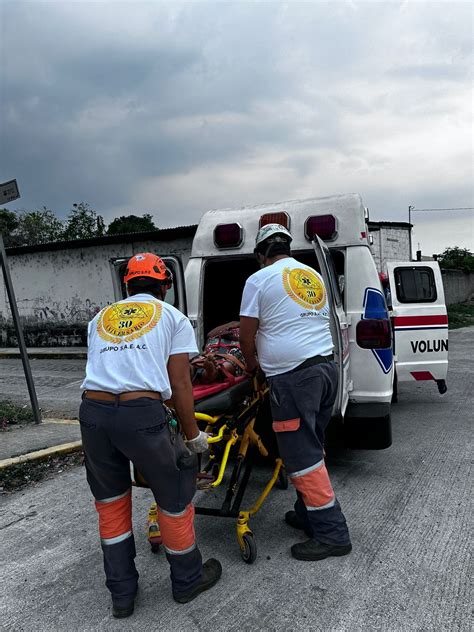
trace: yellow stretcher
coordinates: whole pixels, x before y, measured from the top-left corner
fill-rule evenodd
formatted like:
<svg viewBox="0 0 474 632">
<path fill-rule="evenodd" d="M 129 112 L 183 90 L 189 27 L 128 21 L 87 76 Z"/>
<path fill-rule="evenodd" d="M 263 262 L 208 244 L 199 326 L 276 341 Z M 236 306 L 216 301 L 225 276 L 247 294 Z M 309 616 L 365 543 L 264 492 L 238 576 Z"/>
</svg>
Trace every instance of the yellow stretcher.
<svg viewBox="0 0 474 632">
<path fill-rule="evenodd" d="M 250 565 L 257 558 L 257 548 L 254 536 L 249 526 L 249 519 L 259 511 L 266 498 L 277 482 L 281 489 L 288 488 L 288 480 L 285 468 L 280 458 L 275 458 L 272 476 L 253 505 L 242 511 L 241 506 L 254 463 L 254 456 L 258 453 L 263 457 L 268 457 L 269 453 L 255 429 L 258 412 L 268 391 L 266 383 L 260 385 L 256 378 L 233 386 L 220 398 L 210 398 L 201 402 L 196 405 L 196 419 L 200 428 L 213 435 L 209 440 L 209 459 L 198 475 L 197 486 L 200 490 L 214 489 L 222 485 L 227 471 L 231 469 L 223 502 L 219 508 L 195 506 L 195 514 L 232 518 L 236 518 L 236 526 L 237 538 L 243 560 Z M 153 552 L 157 550 L 161 541 L 157 522 L 155 505 L 150 510 L 148 518 L 148 535 Z M 135 472 L 136 485 L 147 486 L 145 481 Z"/>
</svg>

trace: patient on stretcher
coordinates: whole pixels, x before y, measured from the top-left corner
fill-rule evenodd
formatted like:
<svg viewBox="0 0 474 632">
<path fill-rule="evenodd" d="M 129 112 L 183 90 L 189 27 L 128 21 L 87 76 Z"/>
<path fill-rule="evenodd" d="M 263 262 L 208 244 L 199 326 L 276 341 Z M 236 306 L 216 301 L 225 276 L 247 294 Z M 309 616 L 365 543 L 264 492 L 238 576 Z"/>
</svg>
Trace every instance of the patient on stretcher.
<svg viewBox="0 0 474 632">
<path fill-rule="evenodd" d="M 208 333 L 202 353 L 194 357 L 190 362 L 191 376 L 193 385 L 204 384 L 226 381 L 233 382 L 235 378 L 244 374 L 246 369 L 243 355 L 240 348 L 240 326 L 238 321 L 232 321 L 215 328 Z"/>
</svg>

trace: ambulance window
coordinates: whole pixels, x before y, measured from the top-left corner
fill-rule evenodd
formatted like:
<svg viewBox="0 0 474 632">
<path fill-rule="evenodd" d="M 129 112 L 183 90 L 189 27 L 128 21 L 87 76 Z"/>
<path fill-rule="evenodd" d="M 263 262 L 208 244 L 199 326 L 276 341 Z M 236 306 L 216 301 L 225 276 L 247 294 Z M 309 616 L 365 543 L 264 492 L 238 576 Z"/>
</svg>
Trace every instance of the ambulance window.
<svg viewBox="0 0 474 632">
<path fill-rule="evenodd" d="M 330 276 L 332 290 L 337 306 L 341 306 L 342 302 L 339 282 L 336 275 L 333 259 L 330 252 L 327 250 L 325 250 L 325 254 Z"/>
<path fill-rule="evenodd" d="M 411 303 L 434 302 L 437 298 L 436 288 L 433 270 L 428 267 L 399 267 L 394 270 L 395 278 L 397 299 L 401 303 Z"/>
</svg>

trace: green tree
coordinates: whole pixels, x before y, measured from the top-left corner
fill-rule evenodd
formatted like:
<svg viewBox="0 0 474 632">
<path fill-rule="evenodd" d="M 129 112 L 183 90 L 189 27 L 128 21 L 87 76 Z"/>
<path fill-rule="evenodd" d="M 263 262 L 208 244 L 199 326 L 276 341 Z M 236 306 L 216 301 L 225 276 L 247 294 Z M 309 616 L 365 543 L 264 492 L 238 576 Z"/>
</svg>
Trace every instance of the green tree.
<svg viewBox="0 0 474 632">
<path fill-rule="evenodd" d="M 153 222 L 152 215 L 145 212 L 141 217 L 133 214 L 125 216 L 121 216 L 113 220 L 109 225 L 107 231 L 108 235 L 122 234 L 138 232 L 145 232 L 157 230 L 157 228 Z"/>
<path fill-rule="evenodd" d="M 105 223 L 102 216 L 97 214 L 95 210 L 92 209 L 88 203 L 81 202 L 74 205 L 67 219 L 64 234 L 64 238 L 69 240 L 80 239 L 84 239 L 103 236 L 105 231 Z"/>
<path fill-rule="evenodd" d="M 33 211 L 21 211 L 18 217 L 18 223 L 13 235 L 13 237 L 17 245 L 32 245 L 46 243 L 56 241 L 62 239 L 64 227 L 62 222 L 56 216 L 53 211 L 44 206 L 42 209 Z"/>
<path fill-rule="evenodd" d="M 12 211 L 5 209 L 0 209 L 0 233 L 3 237 L 4 243 L 6 247 L 16 245 L 16 238 L 14 233 L 18 226 L 18 218 L 16 213 Z"/>
<path fill-rule="evenodd" d="M 446 249 L 437 257 L 441 268 L 450 269 L 460 269 L 469 272 L 474 272 L 474 255 L 467 248 L 451 247 Z"/>
</svg>

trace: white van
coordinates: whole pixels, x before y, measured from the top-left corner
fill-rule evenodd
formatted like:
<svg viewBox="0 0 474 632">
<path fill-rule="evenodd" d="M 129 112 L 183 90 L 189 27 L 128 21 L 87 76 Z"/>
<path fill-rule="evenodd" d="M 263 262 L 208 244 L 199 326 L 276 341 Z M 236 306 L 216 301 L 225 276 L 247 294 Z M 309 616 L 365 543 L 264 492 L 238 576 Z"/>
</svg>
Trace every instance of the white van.
<svg viewBox="0 0 474 632">
<path fill-rule="evenodd" d="M 258 228 L 267 223 L 281 223 L 292 232 L 292 254 L 298 260 L 320 271 L 326 283 L 331 306 L 331 325 L 340 375 L 339 391 L 333 412 L 337 431 L 343 430 L 348 446 L 365 448 L 384 448 L 391 445 L 390 409 L 394 376 L 394 362 L 398 357 L 403 360 L 397 379 L 421 379 L 429 373 L 438 381 L 445 379 L 447 368 L 447 328 L 440 324 L 435 333 L 408 326 L 413 315 L 446 317 L 441 277 L 434 265 L 422 264 L 424 269 L 413 263 L 390 264 L 389 269 L 394 290 L 393 311 L 395 330 L 395 350 L 400 355 L 394 357 L 394 343 L 390 317 L 374 260 L 369 245 L 366 212 L 359 195 L 340 195 L 331 197 L 275 203 L 237 209 L 225 209 L 206 212 L 201 219 L 193 241 L 191 257 L 187 265 L 183 282 L 181 265 L 177 257 L 163 257 L 174 273 L 175 290 L 167 299 L 187 314 L 195 328 L 198 345 L 202 349 L 206 333 L 216 326 L 239 318 L 239 308 L 245 280 L 259 268 L 253 253 Z M 126 259 L 114 261 L 116 294 L 117 298 L 125 296 L 121 275 Z"/>
</svg>

